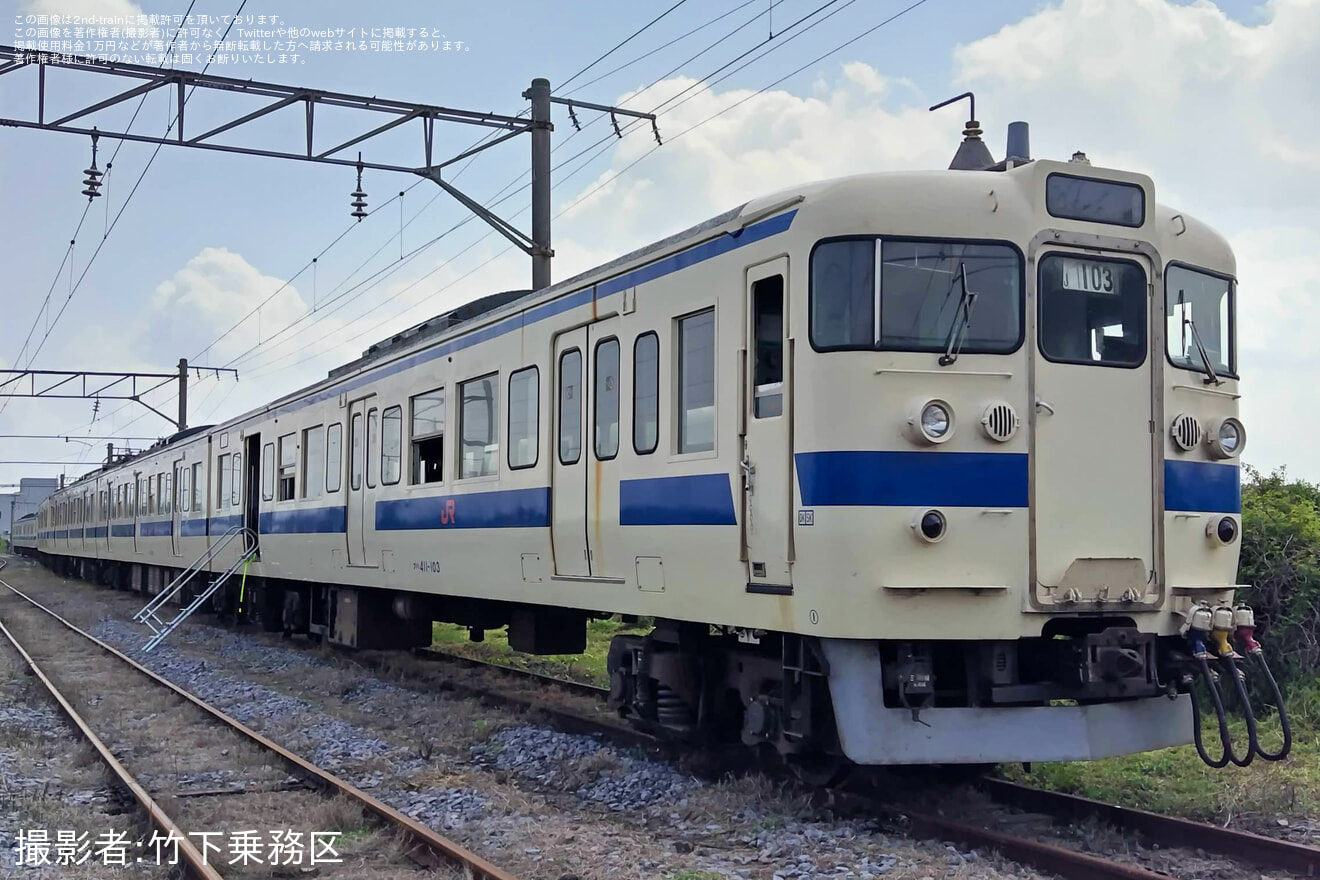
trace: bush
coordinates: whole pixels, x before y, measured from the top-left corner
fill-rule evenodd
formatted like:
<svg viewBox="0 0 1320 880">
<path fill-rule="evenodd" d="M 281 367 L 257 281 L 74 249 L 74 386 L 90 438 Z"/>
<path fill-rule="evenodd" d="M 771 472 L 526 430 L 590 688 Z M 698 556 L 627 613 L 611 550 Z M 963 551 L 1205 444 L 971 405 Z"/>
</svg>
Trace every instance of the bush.
<svg viewBox="0 0 1320 880">
<path fill-rule="evenodd" d="M 1247 465 L 1242 487 L 1243 523 L 1241 558 L 1238 582 L 1250 586 L 1237 595 L 1255 609 L 1258 634 L 1265 644 L 1267 655 L 1280 678 L 1296 685 L 1312 685 L 1320 673 L 1320 486 L 1302 481 L 1289 481 L 1284 468 L 1265 475 Z"/>
</svg>

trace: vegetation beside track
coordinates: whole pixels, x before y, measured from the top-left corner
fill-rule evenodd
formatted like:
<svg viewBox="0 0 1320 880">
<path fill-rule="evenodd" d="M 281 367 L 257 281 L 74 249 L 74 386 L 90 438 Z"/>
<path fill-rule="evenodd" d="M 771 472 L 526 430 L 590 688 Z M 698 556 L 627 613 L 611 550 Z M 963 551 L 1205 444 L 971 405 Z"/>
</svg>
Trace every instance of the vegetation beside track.
<svg viewBox="0 0 1320 880">
<path fill-rule="evenodd" d="M 433 645 L 446 651 L 479 660 L 600 686 L 609 686 L 606 667 L 609 645 L 613 636 L 626 633 L 646 633 L 652 628 L 648 617 L 632 624 L 622 622 L 619 614 L 607 619 L 587 621 L 587 650 L 582 654 L 534 656 L 513 651 L 509 646 L 505 629 L 487 631 L 483 642 L 470 642 L 467 628 L 453 624 L 437 623 L 433 625 Z"/>
</svg>

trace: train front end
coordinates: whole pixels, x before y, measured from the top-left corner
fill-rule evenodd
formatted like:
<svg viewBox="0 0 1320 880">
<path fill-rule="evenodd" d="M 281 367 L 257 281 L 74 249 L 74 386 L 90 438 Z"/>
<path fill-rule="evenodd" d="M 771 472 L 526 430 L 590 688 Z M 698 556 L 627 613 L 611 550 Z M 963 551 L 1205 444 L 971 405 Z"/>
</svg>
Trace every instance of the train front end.
<svg viewBox="0 0 1320 880">
<path fill-rule="evenodd" d="M 1241 529 L 1238 463 L 1247 435 L 1238 414 L 1234 258 L 1223 238 L 1188 216 L 1156 204 L 1153 182 L 1145 175 L 1094 167 L 1079 153 L 1069 162 L 1012 159 L 924 174 L 869 175 L 841 182 L 799 218 L 812 239 L 797 315 L 810 346 L 794 367 L 798 388 L 794 457 L 797 480 L 794 591 L 812 609 L 802 632 L 817 632 L 840 754 L 859 764 L 962 763 L 1091 759 L 1191 742 L 1195 713 L 1249 707 L 1248 691 L 1260 687 L 1271 718 L 1249 718 L 1247 741 L 1201 744 L 1202 757 L 1216 766 L 1287 753 L 1259 745 L 1256 728 L 1277 723 L 1282 701 L 1267 671 L 1248 608 L 1234 605 Z"/>
</svg>

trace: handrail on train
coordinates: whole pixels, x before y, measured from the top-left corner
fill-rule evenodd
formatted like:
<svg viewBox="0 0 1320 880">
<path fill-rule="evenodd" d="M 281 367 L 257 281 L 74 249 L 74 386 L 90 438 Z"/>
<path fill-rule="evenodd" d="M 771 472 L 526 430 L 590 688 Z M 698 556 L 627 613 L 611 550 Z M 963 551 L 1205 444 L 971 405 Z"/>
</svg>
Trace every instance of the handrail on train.
<svg viewBox="0 0 1320 880">
<path fill-rule="evenodd" d="M 221 551 L 227 547 L 235 538 L 241 535 L 246 537 L 244 547 L 253 548 L 257 547 L 257 536 L 251 528 L 244 526 L 234 526 L 224 533 L 218 541 L 207 549 L 163 590 L 132 618 L 135 622 L 144 623 L 161 607 L 181 591 L 192 579 L 200 571 Z"/>
</svg>

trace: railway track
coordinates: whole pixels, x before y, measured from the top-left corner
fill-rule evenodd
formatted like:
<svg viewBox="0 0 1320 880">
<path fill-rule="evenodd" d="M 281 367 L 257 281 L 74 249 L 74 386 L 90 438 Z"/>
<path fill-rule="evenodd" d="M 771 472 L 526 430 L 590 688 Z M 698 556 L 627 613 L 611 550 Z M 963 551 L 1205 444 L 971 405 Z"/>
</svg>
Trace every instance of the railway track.
<svg viewBox="0 0 1320 880">
<path fill-rule="evenodd" d="M 393 878 L 445 876 L 514 880 L 513 875 L 251 729 L 81 629 L 0 578 L 0 631 L 163 839 L 176 842 L 167 848 L 192 877 L 213 880 L 249 873 L 255 865 L 250 857 L 233 867 L 233 834 L 246 834 L 263 814 L 283 820 L 271 827 L 291 830 L 290 819 L 317 815 L 318 801 L 344 799 L 374 824 L 370 843 L 340 843 L 322 838 L 321 860 L 314 868 L 317 877 Z M 229 780 L 222 787 L 188 784 L 200 778 Z M 232 844 L 226 851 L 213 841 L 227 830 Z M 269 841 L 258 837 L 258 865 Z"/>
<path fill-rule="evenodd" d="M 1099 801 L 1065 793 L 1034 788 L 987 776 L 972 783 L 998 804 L 1066 822 L 1095 820 L 1138 836 L 1147 844 L 1207 852 L 1228 857 L 1261 870 L 1284 871 L 1306 877 L 1320 876 L 1320 848 Z M 882 812 L 920 836 L 936 837 L 970 847 L 991 847 L 1007 857 L 1065 877 L 1086 880 L 1150 880 L 1167 875 L 1038 841 L 984 828 L 899 804 L 877 787 L 865 785 L 821 793 L 820 802 L 864 812 Z M 429 661 L 492 669 L 502 676 L 525 679 L 560 688 L 589 699 L 604 701 L 609 695 L 605 688 L 475 659 L 435 649 L 423 649 L 413 653 Z M 557 707 L 553 717 L 572 716 L 574 728 L 617 738 L 620 727 L 577 716 Z M 547 711 L 541 704 L 471 687 L 475 694 L 537 711 Z M 624 741 L 635 742 L 629 728 Z M 653 745 L 662 741 L 646 738 Z"/>
</svg>

